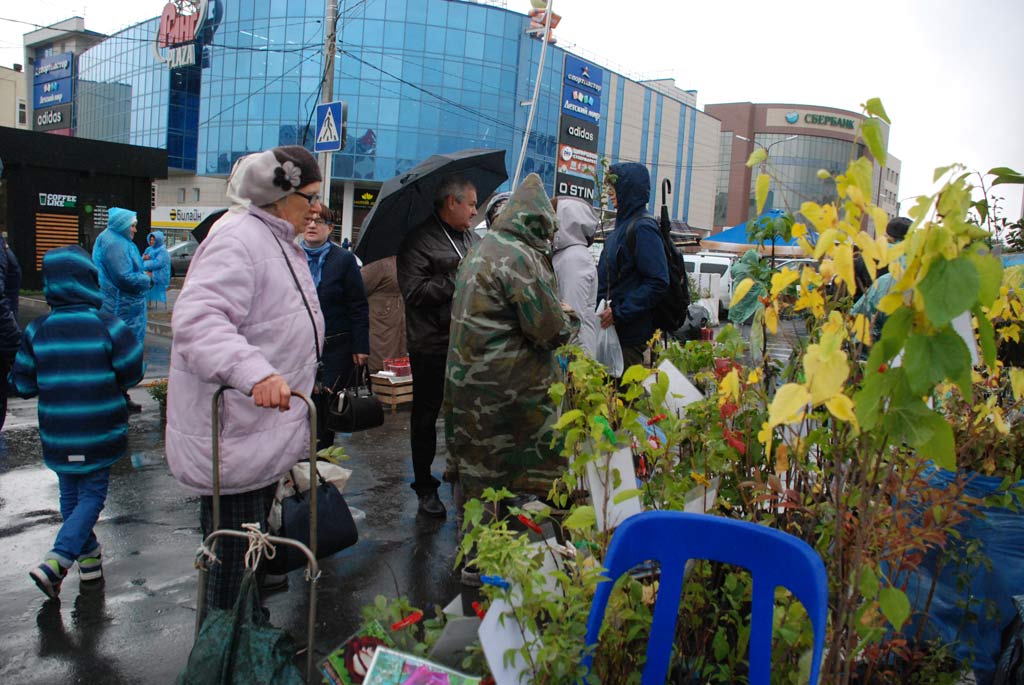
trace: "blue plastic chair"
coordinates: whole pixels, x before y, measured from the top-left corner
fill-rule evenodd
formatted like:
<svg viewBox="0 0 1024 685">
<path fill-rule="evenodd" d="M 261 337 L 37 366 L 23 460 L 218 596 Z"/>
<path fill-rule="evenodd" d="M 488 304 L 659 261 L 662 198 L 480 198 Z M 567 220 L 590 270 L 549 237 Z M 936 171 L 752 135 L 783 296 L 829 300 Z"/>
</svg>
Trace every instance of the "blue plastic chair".
<svg viewBox="0 0 1024 685">
<path fill-rule="evenodd" d="M 690 559 L 706 559 L 744 567 L 752 573 L 753 593 L 749 654 L 750 685 L 769 685 L 771 669 L 771 647 L 775 587 L 782 586 L 788 588 L 804 606 L 813 626 L 813 656 L 809 683 L 817 684 L 824 643 L 828 594 L 824 563 L 814 549 L 798 538 L 766 526 L 716 516 L 672 511 L 649 511 L 630 517 L 615 530 L 604 564 L 608 579 L 598 585 L 588 620 L 586 642 L 589 651 L 583 662 L 589 669 L 609 598 L 616 580 L 623 574 L 647 561 L 660 563 L 660 580 L 642 680 L 642 685 L 664 685 L 671 657 L 686 562 Z"/>
</svg>

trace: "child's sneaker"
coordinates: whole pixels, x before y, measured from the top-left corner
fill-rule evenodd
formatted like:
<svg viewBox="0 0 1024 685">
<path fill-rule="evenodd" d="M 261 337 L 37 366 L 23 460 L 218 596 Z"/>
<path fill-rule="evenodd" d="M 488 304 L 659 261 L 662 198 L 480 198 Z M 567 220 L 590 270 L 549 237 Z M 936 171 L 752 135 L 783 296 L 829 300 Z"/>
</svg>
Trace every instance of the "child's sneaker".
<svg viewBox="0 0 1024 685">
<path fill-rule="evenodd" d="M 55 559 L 46 559 L 43 563 L 30 571 L 30 576 L 36 584 L 48 597 L 56 599 L 59 595 L 61 584 L 67 572 Z"/>
<path fill-rule="evenodd" d="M 100 552 L 97 552 L 89 556 L 81 557 L 77 560 L 81 581 L 95 581 L 103 579 L 102 561 Z"/>
</svg>

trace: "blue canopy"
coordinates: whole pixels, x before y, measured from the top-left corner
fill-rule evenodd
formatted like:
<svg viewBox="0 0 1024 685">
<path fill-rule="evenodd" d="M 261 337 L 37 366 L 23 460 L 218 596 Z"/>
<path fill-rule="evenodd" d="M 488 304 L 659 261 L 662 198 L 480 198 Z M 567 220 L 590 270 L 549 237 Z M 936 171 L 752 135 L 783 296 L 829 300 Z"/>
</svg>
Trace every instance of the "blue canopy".
<svg viewBox="0 0 1024 685">
<path fill-rule="evenodd" d="M 719 233 L 711 235 L 701 241 L 701 246 L 710 249 L 721 249 L 731 251 L 744 252 L 749 249 L 756 249 L 757 245 L 750 240 L 747 233 L 749 221 L 724 230 Z M 774 242 L 777 254 L 781 247 L 785 253 L 803 253 L 794 237 L 788 241 L 777 238 Z M 772 209 L 761 214 L 755 221 L 766 220 L 774 220 L 787 214 L 782 210 Z M 813 245 L 817 239 L 817 234 L 808 228 L 807 240 Z M 771 242 L 765 242 L 766 251 L 771 249 Z"/>
</svg>

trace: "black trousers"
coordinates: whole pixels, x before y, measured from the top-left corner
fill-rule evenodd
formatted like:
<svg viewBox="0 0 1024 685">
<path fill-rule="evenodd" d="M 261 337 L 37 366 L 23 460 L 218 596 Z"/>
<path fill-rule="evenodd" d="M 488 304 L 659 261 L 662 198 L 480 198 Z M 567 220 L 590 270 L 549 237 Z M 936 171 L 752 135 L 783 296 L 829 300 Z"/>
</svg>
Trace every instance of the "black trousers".
<svg viewBox="0 0 1024 685">
<path fill-rule="evenodd" d="M 323 353 L 323 365 L 320 371 L 318 380 L 324 387 L 340 390 L 355 382 L 355 378 L 353 374 L 354 364 L 352 360 L 352 350 L 351 337 L 347 335 L 328 336 Z M 318 416 L 317 437 L 317 449 L 321 450 L 334 445 L 335 436 L 334 432 L 327 429 L 325 419 Z"/>
<path fill-rule="evenodd" d="M 409 353 L 413 380 L 413 398 L 410 425 L 410 435 L 414 480 L 411 486 L 419 496 L 434 492 L 439 488 L 440 481 L 431 475 L 431 467 L 436 454 L 437 440 L 436 422 L 443 402 L 446 362 L 446 355 Z"/>
</svg>

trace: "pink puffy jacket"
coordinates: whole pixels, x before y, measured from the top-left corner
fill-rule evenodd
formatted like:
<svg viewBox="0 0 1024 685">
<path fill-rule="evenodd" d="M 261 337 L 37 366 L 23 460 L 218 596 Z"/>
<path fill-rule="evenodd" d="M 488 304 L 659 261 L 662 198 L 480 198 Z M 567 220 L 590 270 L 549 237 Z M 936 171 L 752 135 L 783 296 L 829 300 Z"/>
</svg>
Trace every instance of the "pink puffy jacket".
<svg viewBox="0 0 1024 685">
<path fill-rule="evenodd" d="M 223 394 L 220 430 L 221 494 L 251 491 L 274 482 L 309 452 L 308 411 L 305 403 L 294 397 L 287 412 L 257 407 L 249 394 L 256 383 L 275 373 L 282 375 L 291 388 L 309 395 L 314 385 L 316 369 L 315 335 L 322 350 L 324 322 L 304 252 L 295 244 L 292 225 L 256 207 L 227 213 L 195 253 L 183 288 L 173 308 L 173 328 L 167 407 L 166 454 L 172 474 L 190 490 L 202 494 L 212 493 L 211 410 L 212 395 L 221 384 L 236 388 Z M 282 247 L 312 310 L 316 331 L 285 261 Z"/>
</svg>

